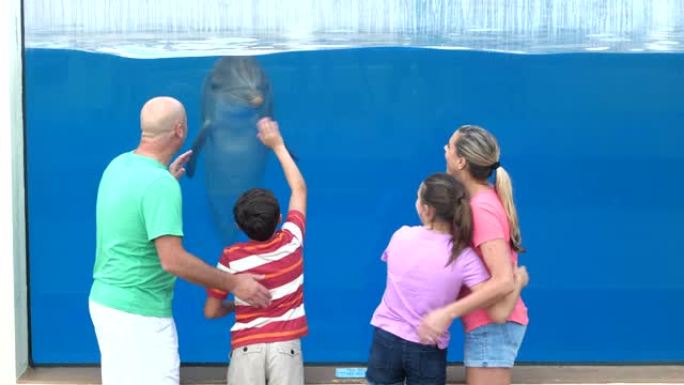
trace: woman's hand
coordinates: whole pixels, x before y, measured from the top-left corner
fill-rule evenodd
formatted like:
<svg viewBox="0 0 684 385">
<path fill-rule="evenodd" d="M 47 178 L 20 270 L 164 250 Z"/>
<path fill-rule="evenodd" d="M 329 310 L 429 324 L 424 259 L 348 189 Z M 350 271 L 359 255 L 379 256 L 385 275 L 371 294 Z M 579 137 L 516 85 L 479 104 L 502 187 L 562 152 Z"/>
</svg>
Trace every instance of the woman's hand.
<svg viewBox="0 0 684 385">
<path fill-rule="evenodd" d="M 516 285 L 520 285 L 520 288 L 523 288 L 527 286 L 529 282 L 529 275 L 525 266 L 519 266 L 515 271 L 515 277 Z"/>
</svg>

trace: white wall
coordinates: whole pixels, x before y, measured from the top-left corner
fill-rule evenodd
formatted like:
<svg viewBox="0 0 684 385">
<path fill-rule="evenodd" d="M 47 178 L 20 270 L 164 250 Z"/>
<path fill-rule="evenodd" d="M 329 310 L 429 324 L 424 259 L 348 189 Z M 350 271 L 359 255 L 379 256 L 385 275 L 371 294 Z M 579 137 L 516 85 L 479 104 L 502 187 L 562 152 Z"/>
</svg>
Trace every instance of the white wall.
<svg viewBox="0 0 684 385">
<path fill-rule="evenodd" d="M 27 296 L 25 230 L 22 100 L 22 88 L 20 0 L 2 0 L 0 4 L 0 50 L 2 57 L 0 65 L 0 234 L 0 384 L 14 384 L 17 377 L 28 367 Z"/>
</svg>

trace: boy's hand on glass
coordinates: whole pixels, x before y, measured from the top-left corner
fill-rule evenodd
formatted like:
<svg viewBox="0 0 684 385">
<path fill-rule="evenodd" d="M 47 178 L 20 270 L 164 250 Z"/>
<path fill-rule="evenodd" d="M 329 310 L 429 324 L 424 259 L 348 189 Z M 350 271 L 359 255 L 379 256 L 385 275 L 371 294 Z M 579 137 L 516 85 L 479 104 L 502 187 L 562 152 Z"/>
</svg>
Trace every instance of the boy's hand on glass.
<svg viewBox="0 0 684 385">
<path fill-rule="evenodd" d="M 278 123 L 274 121 L 267 117 L 264 117 L 258 121 L 257 125 L 258 129 L 258 133 L 257 136 L 264 145 L 270 148 L 274 149 L 278 146 L 284 144 L 284 141 L 280 132 L 279 129 Z"/>
</svg>

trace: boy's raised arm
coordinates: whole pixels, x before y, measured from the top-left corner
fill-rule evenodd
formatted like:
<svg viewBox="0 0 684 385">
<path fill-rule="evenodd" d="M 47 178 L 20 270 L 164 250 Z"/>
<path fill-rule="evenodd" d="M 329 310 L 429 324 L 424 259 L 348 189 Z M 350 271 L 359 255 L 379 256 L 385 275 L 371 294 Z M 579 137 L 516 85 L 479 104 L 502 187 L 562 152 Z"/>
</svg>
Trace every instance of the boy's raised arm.
<svg viewBox="0 0 684 385">
<path fill-rule="evenodd" d="M 258 137 L 264 145 L 272 149 L 279 161 L 283 169 L 288 184 L 291 190 L 291 195 L 288 210 L 296 210 L 306 215 L 306 210 L 307 188 L 304 178 L 285 145 L 277 123 L 269 118 L 265 117 L 258 122 Z"/>
</svg>

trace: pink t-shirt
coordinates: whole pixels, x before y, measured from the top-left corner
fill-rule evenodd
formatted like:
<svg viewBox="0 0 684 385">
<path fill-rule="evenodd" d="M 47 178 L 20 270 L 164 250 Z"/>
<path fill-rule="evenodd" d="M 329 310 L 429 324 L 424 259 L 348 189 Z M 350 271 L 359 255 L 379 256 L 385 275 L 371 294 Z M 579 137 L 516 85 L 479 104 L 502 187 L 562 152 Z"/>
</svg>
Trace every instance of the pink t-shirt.
<svg viewBox="0 0 684 385">
<path fill-rule="evenodd" d="M 384 295 L 371 320 L 371 324 L 408 341 L 420 343 L 417 329 L 423 316 L 430 311 L 454 302 L 463 286 L 472 287 L 488 279 L 489 275 L 482 261 L 471 248 L 465 249 L 452 264 L 447 265 L 451 254 L 451 235 L 433 231 L 420 226 L 403 226 L 394 233 L 382 257 L 387 263 L 387 281 Z M 448 346 L 450 336 L 447 331 L 436 343 L 442 350 Z"/>
<path fill-rule="evenodd" d="M 483 243 L 494 240 L 501 239 L 505 240 L 507 245 L 510 245 L 510 229 L 506 214 L 502 204 L 495 190 L 491 188 L 482 191 L 473 196 L 470 201 L 472 212 L 474 225 L 473 238 L 473 245 L 479 253 L 479 248 Z M 470 331 L 493 322 L 484 310 L 477 310 L 461 317 L 466 332 Z M 528 325 L 528 319 L 527 308 L 520 298 L 508 320 L 516 322 L 524 325 Z M 517 267 L 518 254 L 511 247 L 510 252 L 512 266 Z M 466 288 L 461 293 L 460 298 L 471 292 Z"/>
</svg>

